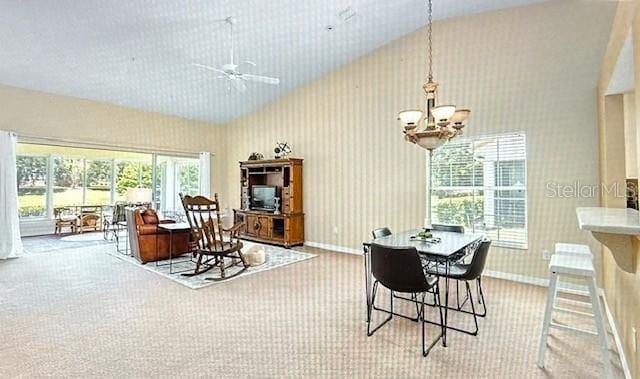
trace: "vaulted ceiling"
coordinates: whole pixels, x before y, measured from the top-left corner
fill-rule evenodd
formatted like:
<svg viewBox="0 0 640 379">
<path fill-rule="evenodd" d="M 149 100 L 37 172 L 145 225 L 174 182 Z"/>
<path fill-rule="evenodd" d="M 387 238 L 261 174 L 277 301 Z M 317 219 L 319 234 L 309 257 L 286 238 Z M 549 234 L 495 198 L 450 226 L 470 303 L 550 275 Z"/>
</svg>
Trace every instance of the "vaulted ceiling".
<svg viewBox="0 0 640 379">
<path fill-rule="evenodd" d="M 145 1 L 60 0 L 54 1 L 24 0 L 0 0 L 0 84 L 93 100 L 212 122 L 226 122 L 248 113 L 281 96 L 293 89 L 426 24 L 426 0 L 253 0 Z M 236 17 L 236 56 L 238 61 L 250 60 L 258 64 L 252 73 L 280 77 L 280 86 L 248 83 L 248 91 L 241 93 L 231 89 L 214 74 L 189 65 L 194 62 L 217 66 L 227 63 L 230 46 L 226 24 L 215 21 L 230 16 Z M 441 19 L 533 3 L 542 0 L 434 0 L 434 19 Z M 356 12 L 356 16 L 344 23 L 339 15 L 348 6 Z M 327 25 L 336 25 L 330 32 Z"/>
</svg>

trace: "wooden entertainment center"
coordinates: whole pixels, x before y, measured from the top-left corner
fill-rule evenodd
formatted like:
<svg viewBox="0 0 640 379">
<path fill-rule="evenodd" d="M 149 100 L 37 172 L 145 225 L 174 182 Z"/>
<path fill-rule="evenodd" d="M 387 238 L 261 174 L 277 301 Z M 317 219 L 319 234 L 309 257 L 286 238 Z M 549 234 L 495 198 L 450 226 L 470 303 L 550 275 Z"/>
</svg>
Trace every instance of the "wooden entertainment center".
<svg viewBox="0 0 640 379">
<path fill-rule="evenodd" d="M 245 225 L 239 236 L 244 239 L 289 247 L 304 244 L 304 220 L 302 192 L 303 186 L 302 164 L 304 159 L 294 158 L 282 158 L 284 159 L 240 161 L 241 209 L 234 209 L 234 218 L 236 223 L 243 222 Z M 274 211 L 251 209 L 251 199 L 253 186 L 271 186 L 276 188 L 276 196 L 280 198 L 279 207 Z"/>
</svg>

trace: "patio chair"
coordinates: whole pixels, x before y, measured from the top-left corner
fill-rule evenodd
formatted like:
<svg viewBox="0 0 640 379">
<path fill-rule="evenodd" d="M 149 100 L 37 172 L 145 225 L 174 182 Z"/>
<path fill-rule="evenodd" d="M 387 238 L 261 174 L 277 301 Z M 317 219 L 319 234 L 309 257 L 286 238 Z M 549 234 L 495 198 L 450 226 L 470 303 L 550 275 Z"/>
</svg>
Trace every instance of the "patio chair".
<svg viewBox="0 0 640 379">
<path fill-rule="evenodd" d="M 76 233 L 78 226 L 78 216 L 74 213 L 72 209 L 68 207 L 56 207 L 54 209 L 55 227 L 54 234 L 58 235 L 62 233 L 62 229 L 69 226 L 71 233 Z"/>
</svg>

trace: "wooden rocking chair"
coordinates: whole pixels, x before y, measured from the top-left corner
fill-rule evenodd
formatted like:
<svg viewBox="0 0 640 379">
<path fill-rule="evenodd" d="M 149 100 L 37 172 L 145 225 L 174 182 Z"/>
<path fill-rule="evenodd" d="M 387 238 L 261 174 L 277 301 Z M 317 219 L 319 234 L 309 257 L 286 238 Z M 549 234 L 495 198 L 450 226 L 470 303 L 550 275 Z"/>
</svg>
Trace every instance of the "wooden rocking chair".
<svg viewBox="0 0 640 379">
<path fill-rule="evenodd" d="M 214 201 L 202 196 L 184 196 L 181 192 L 180 196 L 191 231 L 191 238 L 190 242 L 193 253 L 197 258 L 196 267 L 193 273 L 183 273 L 184 276 L 194 276 L 208 271 L 216 267 L 220 269 L 220 277 L 207 277 L 205 280 L 225 280 L 240 274 L 249 267 L 244 258 L 241 251 L 243 245 L 239 238 L 239 233 L 244 224 L 239 223 L 228 229 L 223 229 L 217 193 L 214 197 Z M 226 276 L 225 270 L 240 263 L 243 267 L 239 271 L 230 276 Z M 226 258 L 230 263 L 225 263 Z"/>
</svg>

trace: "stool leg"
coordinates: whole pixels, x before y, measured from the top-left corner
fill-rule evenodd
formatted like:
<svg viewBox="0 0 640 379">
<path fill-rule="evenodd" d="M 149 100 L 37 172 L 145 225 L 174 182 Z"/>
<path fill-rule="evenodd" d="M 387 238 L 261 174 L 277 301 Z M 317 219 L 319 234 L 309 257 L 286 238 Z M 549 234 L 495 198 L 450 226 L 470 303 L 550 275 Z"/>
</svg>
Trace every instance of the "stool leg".
<svg viewBox="0 0 640 379">
<path fill-rule="evenodd" d="M 594 316 L 600 344 L 603 361 L 605 369 L 605 374 L 608 379 L 613 377 L 606 334 L 604 325 L 604 321 L 599 298 L 595 281 L 595 278 L 591 278 L 588 283 L 593 312 Z"/>
<path fill-rule="evenodd" d="M 546 306 L 545 314 L 542 331 L 539 348 L 538 361 L 538 367 L 543 368 L 544 366 L 546 349 L 547 345 L 547 339 L 549 332 L 553 308 L 555 301 L 558 278 L 558 274 L 552 271 L 551 275 Z"/>
</svg>

